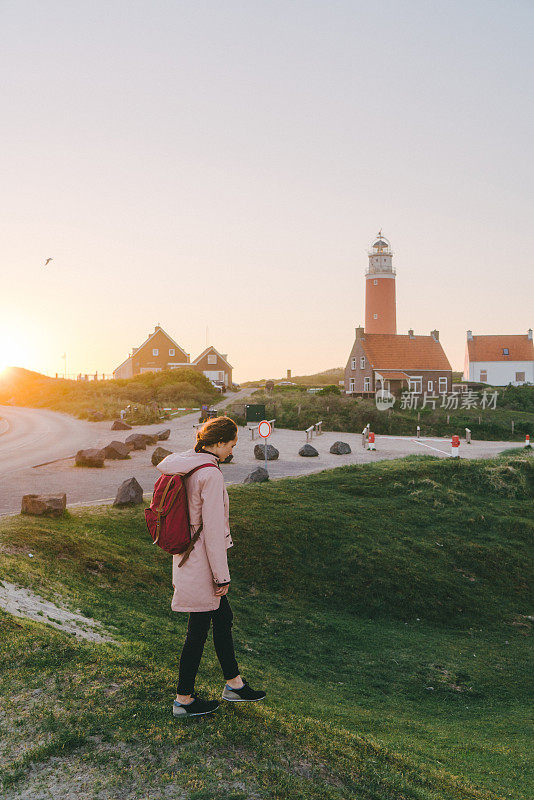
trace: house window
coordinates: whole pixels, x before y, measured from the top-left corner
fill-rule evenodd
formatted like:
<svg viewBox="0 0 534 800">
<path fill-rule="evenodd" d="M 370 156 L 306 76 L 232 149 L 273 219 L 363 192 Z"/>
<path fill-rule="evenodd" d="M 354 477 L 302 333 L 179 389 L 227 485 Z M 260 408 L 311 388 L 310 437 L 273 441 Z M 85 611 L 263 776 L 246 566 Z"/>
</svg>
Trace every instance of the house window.
<svg viewBox="0 0 534 800">
<path fill-rule="evenodd" d="M 378 318 L 378 314 L 376 313 L 374 313 L 373 316 L 374 319 L 377 319 Z"/>
<path fill-rule="evenodd" d="M 364 378 L 364 391 L 370 391 L 370 377 L 368 376 Z"/>
<path fill-rule="evenodd" d="M 431 380 L 430 379 L 427 383 L 427 391 L 430 393 L 434 392 L 433 391 L 433 381 Z"/>
<path fill-rule="evenodd" d="M 352 377 L 349 381 L 349 392 L 354 392 L 355 386 L 355 379 L 353 378 Z"/>
<path fill-rule="evenodd" d="M 481 370 L 480 373 L 480 382 L 487 382 L 487 370 Z"/>
<path fill-rule="evenodd" d="M 377 279 L 374 279 L 373 282 L 374 285 L 377 285 L 378 282 Z"/>
<path fill-rule="evenodd" d="M 360 369 L 365 369 L 365 356 L 361 356 L 363 357 L 360 357 Z"/>
<path fill-rule="evenodd" d="M 409 392 L 418 394 L 422 393 L 422 377 L 415 378 L 409 378 Z"/>
<path fill-rule="evenodd" d="M 356 369 L 356 359 L 355 357 L 351 359 L 351 369 L 354 370 Z"/>
<path fill-rule="evenodd" d="M 174 357 L 175 355 L 175 349 L 169 349 L 169 355 L 170 357 Z"/>
<path fill-rule="evenodd" d="M 447 391 L 447 377 L 441 376 L 439 378 L 439 393 L 446 393 Z"/>
<path fill-rule="evenodd" d="M 525 372 L 516 372 L 516 376 L 515 378 L 516 382 L 524 382 L 525 380 Z"/>
<path fill-rule="evenodd" d="M 509 355 L 509 348 L 503 348 L 503 355 Z"/>
<path fill-rule="evenodd" d="M 159 349 L 153 349 L 152 351 L 152 355 L 154 356 L 158 356 L 159 354 Z"/>
<path fill-rule="evenodd" d="M 217 362 L 217 356 L 215 355 L 208 355 L 207 359 L 207 363 L 210 364 L 216 364 Z"/>
</svg>

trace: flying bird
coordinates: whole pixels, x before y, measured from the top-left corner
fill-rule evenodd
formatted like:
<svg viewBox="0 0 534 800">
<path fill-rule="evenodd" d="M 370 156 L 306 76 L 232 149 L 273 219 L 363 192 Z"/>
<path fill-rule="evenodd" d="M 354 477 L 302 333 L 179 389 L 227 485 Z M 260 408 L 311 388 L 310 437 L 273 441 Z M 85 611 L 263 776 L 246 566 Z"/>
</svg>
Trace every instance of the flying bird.
<svg viewBox="0 0 534 800">
<path fill-rule="evenodd" d="M 47 259 L 44 265 L 46 267 L 51 260 L 53 260 L 53 258 L 47 258 Z"/>
</svg>

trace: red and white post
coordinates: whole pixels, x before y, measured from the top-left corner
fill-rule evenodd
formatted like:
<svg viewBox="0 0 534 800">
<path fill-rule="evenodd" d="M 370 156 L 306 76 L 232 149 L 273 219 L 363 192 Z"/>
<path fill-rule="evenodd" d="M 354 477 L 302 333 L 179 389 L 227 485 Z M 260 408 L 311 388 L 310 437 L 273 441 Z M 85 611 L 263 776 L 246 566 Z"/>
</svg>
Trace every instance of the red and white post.
<svg viewBox="0 0 534 800">
<path fill-rule="evenodd" d="M 459 457 L 459 455 L 460 439 L 458 435 L 454 435 L 452 436 L 451 445 L 451 457 Z"/>
<path fill-rule="evenodd" d="M 375 436 L 374 432 L 369 431 L 368 436 L 368 450 L 375 450 Z"/>
<path fill-rule="evenodd" d="M 259 435 L 263 438 L 264 444 L 265 469 L 267 472 L 267 440 L 272 431 L 271 424 L 266 420 L 262 420 L 258 426 L 258 431 Z"/>
<path fill-rule="evenodd" d="M 530 435 L 528 434 L 526 434 L 525 442 L 525 446 L 530 446 Z"/>
</svg>

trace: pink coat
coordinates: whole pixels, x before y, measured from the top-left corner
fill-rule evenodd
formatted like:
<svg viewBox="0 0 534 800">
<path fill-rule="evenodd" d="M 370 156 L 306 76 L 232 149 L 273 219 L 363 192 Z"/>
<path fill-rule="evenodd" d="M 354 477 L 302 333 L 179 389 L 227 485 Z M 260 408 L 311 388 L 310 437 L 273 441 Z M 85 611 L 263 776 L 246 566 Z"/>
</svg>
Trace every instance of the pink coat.
<svg viewBox="0 0 534 800">
<path fill-rule="evenodd" d="M 229 525 L 229 500 L 222 473 L 218 468 L 207 467 L 196 472 L 186 481 L 192 535 L 202 521 L 203 529 L 186 562 L 178 568 L 182 555 L 173 555 L 172 578 L 174 593 L 171 604 L 172 611 L 197 612 L 216 610 L 220 604 L 220 597 L 215 595 L 216 584 L 226 583 L 230 581 L 226 550 L 233 545 Z M 181 453 L 172 454 L 166 457 L 156 467 L 164 474 L 186 474 L 199 465 L 208 463 L 217 464 L 217 459 L 214 455 L 196 452 L 192 449 Z"/>
</svg>

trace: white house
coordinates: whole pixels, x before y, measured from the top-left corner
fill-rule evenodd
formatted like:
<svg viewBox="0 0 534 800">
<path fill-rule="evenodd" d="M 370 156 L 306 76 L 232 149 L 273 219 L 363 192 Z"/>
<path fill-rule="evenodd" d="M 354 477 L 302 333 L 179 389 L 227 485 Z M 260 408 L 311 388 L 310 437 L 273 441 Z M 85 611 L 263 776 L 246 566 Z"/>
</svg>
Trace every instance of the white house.
<svg viewBox="0 0 534 800">
<path fill-rule="evenodd" d="M 531 328 L 525 335 L 484 335 L 474 336 L 471 330 L 467 330 L 467 337 L 464 370 L 464 380 L 487 383 L 494 386 L 519 385 L 530 383 L 534 384 L 534 355 L 533 332 Z"/>
</svg>

